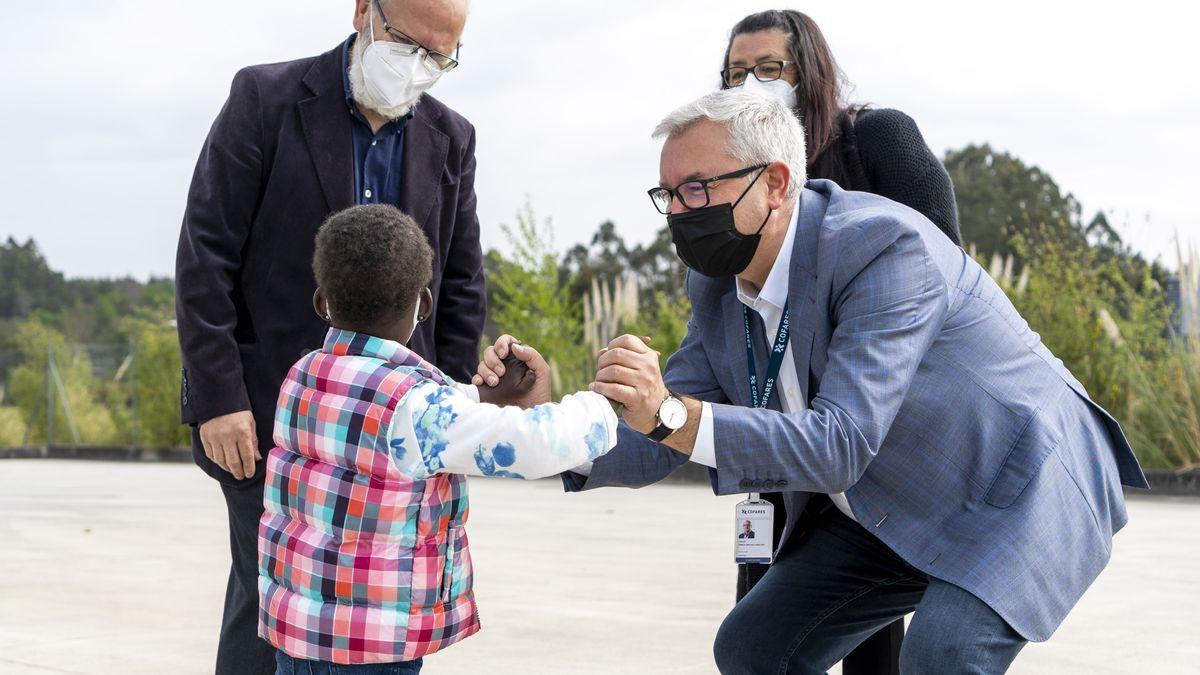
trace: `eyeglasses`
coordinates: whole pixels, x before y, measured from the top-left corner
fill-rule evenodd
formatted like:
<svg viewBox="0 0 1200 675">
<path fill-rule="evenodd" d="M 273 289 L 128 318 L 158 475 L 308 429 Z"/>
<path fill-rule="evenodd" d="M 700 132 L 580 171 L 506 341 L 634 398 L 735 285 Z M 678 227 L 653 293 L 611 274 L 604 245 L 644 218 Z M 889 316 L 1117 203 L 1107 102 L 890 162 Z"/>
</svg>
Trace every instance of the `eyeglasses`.
<svg viewBox="0 0 1200 675">
<path fill-rule="evenodd" d="M 428 48 L 422 45 L 412 37 L 389 24 L 380 4 L 380 0 L 374 0 L 374 5 L 382 21 L 384 29 L 395 41 L 393 43 L 398 51 L 409 55 L 423 52 L 423 59 L 426 64 L 433 69 L 442 72 L 447 72 L 460 65 L 457 59 Z M 455 47 L 455 56 L 457 57 L 461 47 L 461 42 Z"/>
<path fill-rule="evenodd" d="M 683 205 L 689 209 L 698 209 L 708 206 L 710 197 L 709 192 L 712 183 L 722 180 L 736 178 L 746 175 L 756 170 L 765 168 L 768 164 L 760 164 L 706 179 L 694 179 L 680 184 L 674 188 L 656 187 L 647 191 L 658 212 L 669 216 L 672 199 L 678 198 Z"/>
<path fill-rule="evenodd" d="M 740 66 L 727 68 L 721 71 L 722 79 L 726 87 L 737 87 L 743 85 L 749 72 L 753 72 L 757 80 L 761 82 L 767 82 L 779 79 L 788 65 L 794 65 L 795 61 L 776 60 L 761 62 L 749 68 Z"/>
</svg>

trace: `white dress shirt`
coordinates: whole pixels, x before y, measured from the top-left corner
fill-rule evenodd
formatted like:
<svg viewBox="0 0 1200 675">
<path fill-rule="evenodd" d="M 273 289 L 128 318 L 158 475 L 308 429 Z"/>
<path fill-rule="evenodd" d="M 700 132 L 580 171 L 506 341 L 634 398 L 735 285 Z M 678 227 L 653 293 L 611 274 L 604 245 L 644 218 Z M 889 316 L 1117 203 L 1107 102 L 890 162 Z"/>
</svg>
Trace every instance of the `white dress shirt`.
<svg viewBox="0 0 1200 675">
<path fill-rule="evenodd" d="M 778 255 L 761 289 L 755 290 L 752 285 L 739 279 L 735 280 L 739 300 L 762 317 L 769 341 L 768 347 L 774 342 L 788 297 L 792 253 L 799 210 L 798 205 L 792 216 Z M 800 383 L 793 358 L 792 345 L 789 340 L 773 395 L 778 396 L 781 408 L 784 413 L 798 412 L 807 409 L 807 404 Z M 713 427 L 713 411 L 710 403 L 704 402 L 697 437 L 690 460 L 708 467 L 716 468 L 717 463 Z M 829 495 L 834 504 L 847 516 L 854 518 L 844 493 Z M 749 383 L 748 372 L 745 382 Z"/>
</svg>

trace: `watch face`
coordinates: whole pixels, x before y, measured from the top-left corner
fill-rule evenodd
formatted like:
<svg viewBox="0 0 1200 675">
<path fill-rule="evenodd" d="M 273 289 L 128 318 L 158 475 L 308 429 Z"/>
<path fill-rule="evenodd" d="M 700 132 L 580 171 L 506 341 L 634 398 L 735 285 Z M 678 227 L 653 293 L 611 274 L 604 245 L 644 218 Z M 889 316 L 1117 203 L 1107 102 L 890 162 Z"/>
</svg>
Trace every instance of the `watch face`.
<svg viewBox="0 0 1200 675">
<path fill-rule="evenodd" d="M 676 430 L 684 426 L 687 421 L 687 409 L 683 402 L 678 399 L 673 397 L 669 397 L 661 405 L 659 411 L 659 419 L 662 424 L 672 430 Z"/>
</svg>

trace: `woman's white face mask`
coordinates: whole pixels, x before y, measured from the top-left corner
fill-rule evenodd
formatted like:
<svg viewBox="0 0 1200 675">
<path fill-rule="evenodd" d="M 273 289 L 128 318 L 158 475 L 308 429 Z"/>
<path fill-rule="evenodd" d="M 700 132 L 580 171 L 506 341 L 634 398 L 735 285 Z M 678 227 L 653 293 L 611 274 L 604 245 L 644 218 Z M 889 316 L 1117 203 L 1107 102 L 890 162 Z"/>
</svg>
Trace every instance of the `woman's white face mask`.
<svg viewBox="0 0 1200 675">
<path fill-rule="evenodd" d="M 368 19 L 370 41 L 362 50 L 357 65 L 352 63 L 351 84 L 356 100 L 372 110 L 390 119 L 398 118 L 408 113 L 417 102 L 422 94 L 433 86 L 441 76 L 441 71 L 431 68 L 419 52 L 410 54 L 402 52 L 403 46 L 384 40 L 376 40 L 373 29 L 374 21 L 374 11 L 372 7 Z"/>
<path fill-rule="evenodd" d="M 790 109 L 795 109 L 797 101 L 796 90 L 798 86 L 792 86 L 782 78 L 766 82 L 761 82 L 752 74 L 748 73 L 745 82 L 741 86 L 744 91 L 755 93 L 767 97 L 777 99 Z"/>
</svg>

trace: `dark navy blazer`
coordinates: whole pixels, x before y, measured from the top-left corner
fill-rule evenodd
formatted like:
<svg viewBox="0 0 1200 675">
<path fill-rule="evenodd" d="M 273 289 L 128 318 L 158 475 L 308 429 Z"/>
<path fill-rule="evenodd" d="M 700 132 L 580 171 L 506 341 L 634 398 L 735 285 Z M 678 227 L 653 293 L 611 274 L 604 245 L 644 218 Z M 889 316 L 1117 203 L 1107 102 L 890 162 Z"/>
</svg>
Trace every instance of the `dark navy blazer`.
<svg viewBox="0 0 1200 675">
<path fill-rule="evenodd" d="M 316 317 L 310 303 L 316 285 L 311 268 L 315 233 L 329 214 L 356 204 L 351 115 L 344 96 L 342 45 L 319 56 L 283 63 L 248 67 L 235 74 L 230 93 L 203 146 L 190 188 L 177 254 L 177 317 L 183 364 L 181 399 L 182 422 L 196 425 L 223 414 L 249 409 L 254 413 L 260 449 L 270 449 L 275 404 L 285 372 L 307 350 L 320 347 L 327 326 Z M 426 234 L 434 252 L 434 317 L 419 325 L 409 346 L 454 378 L 467 379 L 477 362 L 485 314 L 485 294 L 475 194 L 475 132 L 471 124 L 437 100 L 425 95 L 405 127 L 399 208 L 411 215 Z M 238 482 L 206 458 L 193 430 L 193 455 L 205 472 L 226 483 Z M 263 463 L 252 480 L 261 479 Z"/>
</svg>

